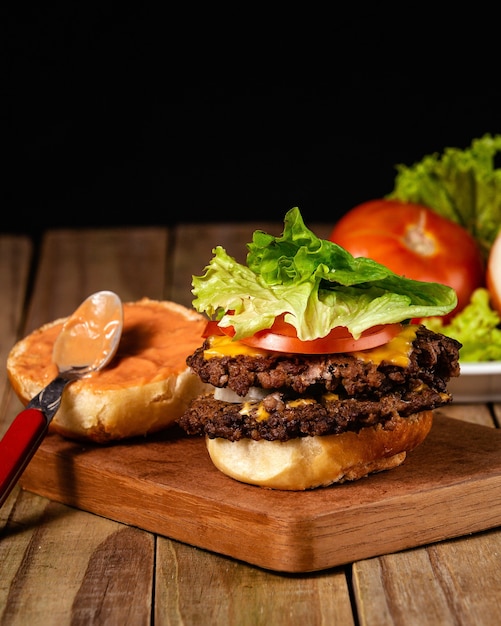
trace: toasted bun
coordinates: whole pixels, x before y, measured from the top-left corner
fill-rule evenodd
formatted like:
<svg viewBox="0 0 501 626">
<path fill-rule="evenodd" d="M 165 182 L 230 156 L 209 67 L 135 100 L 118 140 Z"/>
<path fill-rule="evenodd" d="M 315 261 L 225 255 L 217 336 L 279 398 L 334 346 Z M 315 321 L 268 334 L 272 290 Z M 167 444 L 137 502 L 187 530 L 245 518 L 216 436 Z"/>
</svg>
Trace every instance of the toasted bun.
<svg viewBox="0 0 501 626">
<path fill-rule="evenodd" d="M 222 438 L 206 439 L 207 448 L 212 461 L 219 470 L 238 481 L 273 489 L 288 490 L 304 490 L 359 479 L 373 473 L 396 467 L 404 462 L 407 452 L 411 451 L 425 439 L 431 429 L 433 417 L 432 411 L 424 411 L 407 418 L 398 418 L 391 421 L 391 429 L 380 426 L 367 427 L 358 432 L 348 432 L 336 435 L 303 437 L 283 442 L 275 441 L 243 439 L 233 442 Z"/>
<path fill-rule="evenodd" d="M 198 347 L 205 323 L 203 316 L 179 304 L 169 301 L 156 301 L 145 298 L 136 302 L 123 303 L 124 327 L 117 354 L 108 366 L 86 378 L 72 382 L 64 390 L 61 405 L 51 424 L 51 430 L 68 437 L 102 443 L 156 432 L 169 426 L 185 411 L 191 399 L 208 389 L 187 367 L 185 358 Z M 57 375 L 57 367 L 52 361 L 52 347 L 65 319 L 59 319 L 44 325 L 14 345 L 7 358 L 7 373 L 13 389 L 22 403 L 26 404 Z"/>
</svg>

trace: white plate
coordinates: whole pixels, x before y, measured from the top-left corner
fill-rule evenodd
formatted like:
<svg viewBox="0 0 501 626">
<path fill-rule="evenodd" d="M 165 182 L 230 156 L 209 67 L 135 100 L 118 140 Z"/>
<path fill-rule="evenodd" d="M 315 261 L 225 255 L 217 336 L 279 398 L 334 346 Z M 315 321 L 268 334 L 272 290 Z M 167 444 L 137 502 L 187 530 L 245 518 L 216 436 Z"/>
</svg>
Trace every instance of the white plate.
<svg viewBox="0 0 501 626">
<path fill-rule="evenodd" d="M 448 389 L 453 394 L 453 401 L 457 403 L 478 402 L 501 402 L 501 361 L 494 361 L 496 362 L 460 363 L 461 370 L 460 377 L 449 380 Z"/>
</svg>

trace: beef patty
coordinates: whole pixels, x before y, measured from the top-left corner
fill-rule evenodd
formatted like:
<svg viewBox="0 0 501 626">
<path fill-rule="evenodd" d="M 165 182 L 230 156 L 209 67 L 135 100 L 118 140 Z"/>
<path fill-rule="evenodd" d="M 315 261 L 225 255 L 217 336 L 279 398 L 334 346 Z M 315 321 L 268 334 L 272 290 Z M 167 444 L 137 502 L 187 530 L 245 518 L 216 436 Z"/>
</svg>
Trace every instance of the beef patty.
<svg viewBox="0 0 501 626">
<path fill-rule="evenodd" d="M 453 339 L 419 326 L 413 343 L 408 366 L 404 367 L 386 363 L 375 364 L 358 358 L 352 354 L 305 355 L 274 353 L 264 356 L 252 356 L 244 355 L 204 358 L 204 351 L 208 346 L 207 342 L 188 357 L 187 363 L 203 381 L 217 387 L 228 387 L 242 397 L 247 395 L 251 387 L 269 388 L 270 392 L 263 400 L 238 403 L 217 400 L 210 394 L 195 399 L 178 423 L 190 435 L 204 435 L 235 440 L 246 438 L 284 441 L 301 436 L 336 434 L 349 430 L 358 431 L 362 427 L 389 421 L 398 414 L 404 418 L 420 411 L 434 409 L 453 401 L 447 390 L 448 381 L 459 374 L 459 351 L 461 344 Z"/>
</svg>

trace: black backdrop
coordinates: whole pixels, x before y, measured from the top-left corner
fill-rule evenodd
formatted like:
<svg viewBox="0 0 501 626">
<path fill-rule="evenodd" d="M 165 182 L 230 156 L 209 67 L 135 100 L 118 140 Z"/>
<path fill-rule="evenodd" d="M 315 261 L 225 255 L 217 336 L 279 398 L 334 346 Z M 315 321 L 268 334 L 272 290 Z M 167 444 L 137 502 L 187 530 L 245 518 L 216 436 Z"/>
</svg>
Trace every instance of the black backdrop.
<svg viewBox="0 0 501 626">
<path fill-rule="evenodd" d="M 196 32 L 185 22 L 134 9 L 119 14 L 101 5 L 101 9 L 77 8 L 64 14 L 44 7 L 5 9 L 6 68 L 3 103 L 5 107 L 1 231 L 37 232 L 46 227 L 75 226 L 169 224 L 184 220 L 280 220 L 289 208 L 299 205 L 306 222 L 318 220 L 331 222 L 358 203 L 391 192 L 397 163 L 412 164 L 427 154 L 452 146 L 466 148 L 474 137 L 501 131 L 498 73 L 486 70 L 487 50 L 481 49 L 482 62 L 475 65 L 471 43 L 455 26 L 452 45 L 444 42 L 444 24 L 432 29 L 432 21 L 411 41 L 408 21 L 385 37 L 372 20 L 379 14 L 339 19 L 317 47 L 314 34 L 284 27 L 265 39 L 274 43 L 272 54 L 264 45 L 262 33 L 243 28 L 239 19 L 222 26 L 225 38 L 206 27 Z M 468 63 L 457 55 L 461 48 Z"/>
</svg>

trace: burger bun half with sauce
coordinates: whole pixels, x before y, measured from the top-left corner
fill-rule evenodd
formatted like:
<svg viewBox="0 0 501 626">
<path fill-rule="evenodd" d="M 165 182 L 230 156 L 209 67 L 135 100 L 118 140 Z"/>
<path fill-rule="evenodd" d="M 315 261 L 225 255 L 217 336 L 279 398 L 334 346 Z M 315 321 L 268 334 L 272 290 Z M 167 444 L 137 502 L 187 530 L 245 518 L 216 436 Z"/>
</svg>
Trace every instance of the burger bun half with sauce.
<svg viewBox="0 0 501 626">
<path fill-rule="evenodd" d="M 60 406 L 50 425 L 50 430 L 69 438 L 103 443 L 157 432 L 171 426 L 187 407 L 191 400 L 208 388 L 187 366 L 186 358 L 199 343 L 206 319 L 195 311 L 174 302 L 144 298 L 135 302 L 123 303 L 123 329 L 117 353 L 108 366 L 68 385 L 64 390 Z M 45 387 L 57 374 L 57 368 L 52 359 L 53 345 L 66 319 L 62 318 L 45 324 L 17 342 L 7 356 L 7 373 L 12 388 L 24 406 Z"/>
<path fill-rule="evenodd" d="M 369 259 L 356 258 L 333 242 L 319 239 L 305 225 L 297 207 L 286 214 L 283 234 L 279 238 L 257 230 L 248 246 L 247 265 L 240 265 L 219 246 L 202 276 L 193 276 L 194 309 L 209 316 L 201 344 L 187 359 L 188 366 L 213 390 L 194 398 L 178 422 L 188 435 L 205 437 L 210 459 L 221 472 L 239 481 L 271 489 L 304 490 L 354 480 L 402 465 L 408 453 L 425 440 L 432 426 L 434 409 L 453 401 L 446 387 L 450 378 L 459 375 L 459 342 L 412 323 L 412 319 L 445 315 L 457 305 L 456 292 L 445 285 L 410 280 Z"/>
</svg>

